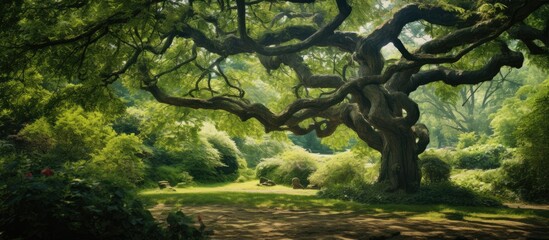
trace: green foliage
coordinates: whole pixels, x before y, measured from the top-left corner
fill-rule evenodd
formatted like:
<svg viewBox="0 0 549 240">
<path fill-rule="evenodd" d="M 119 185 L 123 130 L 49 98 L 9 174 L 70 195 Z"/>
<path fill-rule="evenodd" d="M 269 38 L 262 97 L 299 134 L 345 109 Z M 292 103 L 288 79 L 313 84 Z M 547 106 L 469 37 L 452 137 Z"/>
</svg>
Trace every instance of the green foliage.
<svg viewBox="0 0 549 240">
<path fill-rule="evenodd" d="M 193 179 L 193 177 L 187 172 L 182 172 L 178 174 L 178 183 L 174 186 L 180 188 L 188 187 L 194 184 Z"/>
<path fill-rule="evenodd" d="M 483 196 L 465 188 L 454 185 L 448 182 L 435 183 L 421 186 L 418 192 L 411 194 L 399 191 L 395 192 L 387 192 L 388 186 L 384 184 L 369 184 L 362 182 L 348 185 L 337 185 L 324 189 L 319 192 L 320 197 L 331 198 L 354 201 L 363 203 L 374 204 L 442 204 L 468 206 L 501 206 L 501 203 L 495 198 L 487 196 Z"/>
<path fill-rule="evenodd" d="M 353 130 L 347 127 L 343 126 L 339 126 L 335 132 L 331 135 L 321 139 L 321 143 L 326 146 L 336 151 L 343 151 L 354 147 L 357 143 L 359 138 Z"/>
<path fill-rule="evenodd" d="M 303 148 L 310 152 L 314 153 L 329 154 L 333 153 L 333 150 L 331 149 L 327 146 L 322 144 L 319 138 L 317 137 L 315 132 L 314 131 L 301 136 L 291 134 L 288 136 L 289 138 L 294 144 Z"/>
<path fill-rule="evenodd" d="M 502 169 L 503 181 L 501 185 L 506 188 L 516 193 L 521 200 L 532 202 L 548 203 L 547 195 L 549 197 L 549 184 L 547 180 L 547 175 L 539 175 L 547 172 L 547 166 L 539 166 L 534 164 L 530 161 L 522 159 L 516 159 L 504 162 Z"/>
<path fill-rule="evenodd" d="M 367 171 L 365 166 L 366 162 L 364 158 L 360 158 L 351 152 L 345 152 L 333 156 L 325 163 L 319 166 L 318 170 L 309 176 L 310 183 L 321 187 L 328 187 L 340 184 L 350 184 L 355 181 L 364 182 L 364 173 Z"/>
<path fill-rule="evenodd" d="M 381 162 L 381 153 L 374 149 L 370 147 L 363 141 L 358 141 L 353 147 L 351 150 L 358 156 L 362 158 L 365 158 L 368 163 L 377 163 Z"/>
<path fill-rule="evenodd" d="M 269 176 L 271 177 L 276 175 L 277 173 L 276 172 L 280 166 L 284 163 L 283 160 L 275 157 L 273 158 L 267 158 L 262 160 L 256 167 L 256 177 L 258 178 L 263 177 L 267 178 Z"/>
<path fill-rule="evenodd" d="M 287 144 L 281 141 L 268 138 L 258 140 L 253 138 L 248 137 L 243 139 L 236 139 L 235 141 L 247 163 L 248 167 L 255 168 L 260 161 L 265 158 L 269 158 L 279 154 L 290 147 Z"/>
<path fill-rule="evenodd" d="M 501 161 L 506 158 L 510 157 L 510 152 L 504 146 L 500 145 L 493 145 L 488 144 L 484 145 L 477 145 L 467 148 L 461 150 L 456 153 L 455 158 L 455 167 L 463 169 L 492 169 L 497 168 L 501 165 Z"/>
<path fill-rule="evenodd" d="M 0 225 L 3 232 L 2 236 L 8 239 L 147 239 L 160 239 L 164 235 L 151 215 L 136 198 L 133 194 L 124 189 L 106 182 L 98 182 L 91 180 L 74 179 L 59 175 L 47 177 L 37 175 L 31 178 L 12 179 L 0 188 Z"/>
<path fill-rule="evenodd" d="M 463 133 L 459 135 L 458 140 L 457 148 L 461 149 L 469 147 L 475 145 L 479 139 L 479 136 L 474 132 L 470 132 L 468 133 Z"/>
<path fill-rule="evenodd" d="M 109 140 L 115 136 L 115 133 L 109 125 L 107 120 L 101 112 L 86 112 L 80 106 L 76 106 L 63 110 L 52 124 L 44 117 L 38 119 L 32 123 L 27 125 L 16 135 L 20 146 L 37 161 L 47 165 L 55 166 L 59 166 L 66 162 L 74 162 L 80 160 L 90 160 L 94 154 L 98 154 L 106 145 Z"/>
<path fill-rule="evenodd" d="M 147 183 L 144 185 L 152 187 L 157 187 L 158 181 L 168 181 L 171 186 L 177 186 L 181 187 L 185 186 L 189 186 L 193 184 L 193 177 L 186 171 L 184 169 L 181 165 L 163 165 L 159 166 L 154 166 L 147 169 L 146 178 Z"/>
<path fill-rule="evenodd" d="M 309 183 L 308 177 L 317 170 L 317 163 L 312 155 L 300 148 L 296 148 L 285 152 L 273 158 L 268 158 L 261 161 L 256 168 L 256 175 L 258 178 L 263 177 L 273 180 L 276 184 L 290 185 L 292 181 L 292 178 L 296 177 L 300 179 L 301 183 L 306 187 Z"/>
<path fill-rule="evenodd" d="M 25 126 L 18 134 L 21 139 L 25 142 L 25 147 L 28 152 L 41 155 L 45 154 L 53 150 L 56 145 L 55 133 L 53 132 L 52 127 L 49 123 L 46 118 L 41 118 L 30 124 Z"/>
<path fill-rule="evenodd" d="M 221 181 L 220 176 L 215 169 L 224 165 L 221 161 L 221 155 L 218 150 L 213 147 L 206 139 L 200 138 L 198 142 L 190 149 L 185 149 L 184 151 L 172 152 L 170 153 L 174 158 L 179 160 L 184 167 L 184 169 L 190 173 L 196 181 L 203 182 L 216 182 Z"/>
<path fill-rule="evenodd" d="M 524 115 L 528 112 L 528 108 L 525 103 L 526 97 L 531 94 L 536 90 L 533 86 L 524 86 L 519 89 L 516 93 L 514 97 L 509 99 L 505 100 L 501 108 L 494 114 L 493 119 L 490 124 L 494 131 L 494 135 L 498 142 L 510 147 L 517 147 L 517 140 L 515 132 L 517 130 L 517 126 L 523 119 Z"/>
<path fill-rule="evenodd" d="M 440 82 L 436 82 L 432 84 L 432 90 L 434 90 L 434 94 L 438 97 L 439 97 L 441 101 L 445 103 L 456 104 L 459 98 L 459 91 L 460 89 Z"/>
<path fill-rule="evenodd" d="M 120 117 L 116 119 L 112 126 L 113 130 L 119 134 L 123 133 L 130 134 L 136 134 L 136 135 L 140 133 L 139 128 L 140 123 L 141 125 L 141 120 L 136 116 L 128 113 L 127 111 L 125 114 Z"/>
<path fill-rule="evenodd" d="M 503 167 L 506 178 L 506 186 L 510 189 L 516 191 L 519 196 L 525 200 L 532 201 L 540 201 L 547 202 L 547 196 L 549 196 L 549 182 L 548 178 L 549 174 L 548 162 L 549 144 L 549 128 L 547 121 L 549 114 L 549 78 L 535 88 L 536 89 L 524 102 L 525 107 L 529 110 L 521 119 L 514 134 L 518 141 L 517 156 L 518 160 L 510 161 Z"/>
<path fill-rule="evenodd" d="M 461 187 L 463 187 L 484 195 L 489 195 L 498 197 L 502 199 L 512 200 L 516 200 L 516 195 L 514 194 L 503 186 L 502 186 L 505 182 L 501 169 L 497 169 L 483 170 L 478 169 L 476 170 L 465 170 L 453 175 L 451 178 L 451 182 Z"/>
<path fill-rule="evenodd" d="M 229 136 L 227 133 L 219 131 L 212 125 L 206 123 L 201 130 L 200 134 L 205 137 L 208 142 L 220 153 L 221 161 L 224 165 L 216 167 L 216 171 L 223 175 L 233 175 L 233 177 L 228 177 L 230 181 L 234 180 L 238 177 L 237 173 L 239 166 L 238 159 L 241 154 L 237 147 L 235 143 Z"/>
<path fill-rule="evenodd" d="M 28 69 L 25 75 L 27 81 L 6 81 L 12 79 L 2 78 L 4 68 L 16 67 L 15 63 L 11 62 L 4 64 L 0 64 L 0 136 L 6 136 L 15 134 L 22 129 L 25 125 L 30 123 L 39 118 L 44 114 L 45 110 L 44 108 L 52 94 L 44 88 L 44 77 L 35 69 Z M 0 57 L 2 57 L 1 52 Z"/>
<path fill-rule="evenodd" d="M 142 158 L 144 150 L 142 141 L 136 136 L 132 134 L 121 134 L 110 139 L 104 148 L 94 155 L 89 165 L 85 166 L 85 171 L 97 177 L 101 176 L 103 178 L 131 185 L 136 185 L 142 181 L 145 174 L 145 166 Z"/>
<path fill-rule="evenodd" d="M 455 161 L 454 159 L 456 154 L 456 150 L 452 148 L 439 148 L 437 149 L 427 149 L 424 153 L 419 156 L 421 158 L 424 156 L 433 156 L 443 161 L 452 166 L 455 166 Z"/>
<path fill-rule="evenodd" d="M 432 155 L 423 155 L 420 159 L 419 163 L 422 175 L 423 180 L 428 183 L 444 182 L 449 180 L 450 172 L 450 165 L 442 160 L 436 156 Z"/>
<path fill-rule="evenodd" d="M 90 159 L 92 154 L 97 152 L 105 146 L 109 139 L 113 137 L 115 133 L 109 125 L 101 112 L 86 112 L 80 107 L 73 107 L 61 113 L 55 122 L 55 125 L 53 129 L 56 137 L 57 147 L 57 155 L 68 161 L 72 161 Z"/>
</svg>

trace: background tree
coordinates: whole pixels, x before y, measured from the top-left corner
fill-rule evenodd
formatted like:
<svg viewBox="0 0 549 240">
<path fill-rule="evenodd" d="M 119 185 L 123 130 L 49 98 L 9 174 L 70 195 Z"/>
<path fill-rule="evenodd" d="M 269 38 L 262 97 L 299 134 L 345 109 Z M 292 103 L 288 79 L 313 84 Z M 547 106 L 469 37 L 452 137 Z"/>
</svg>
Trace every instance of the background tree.
<svg viewBox="0 0 549 240">
<path fill-rule="evenodd" d="M 547 178 L 549 171 L 547 167 L 549 148 L 547 144 L 549 136 L 549 127 L 546 123 L 549 113 L 549 78 L 543 82 L 534 86 L 525 86 L 520 89 L 514 97 L 506 100 L 503 107 L 498 111 L 494 120 L 492 123 L 496 131 L 496 136 L 505 144 L 517 147 L 517 152 L 514 161 L 510 161 L 503 165 L 503 173 L 506 180 L 503 185 L 512 190 L 516 191 L 523 200 L 542 202 L 547 202 L 547 196 L 549 193 L 549 185 Z M 512 128 L 508 127 L 511 125 L 515 126 Z M 516 111 L 509 111 L 514 108 Z"/>
<path fill-rule="evenodd" d="M 382 153 L 381 169 L 378 181 L 389 183 L 390 189 L 417 190 L 420 180 L 417 155 L 424 151 L 429 141 L 429 134 L 425 125 L 418 123 L 419 113 L 418 105 L 407 96 L 421 86 L 439 81 L 452 86 L 490 81 L 505 66 L 519 68 L 523 65 L 524 55 L 516 50 L 524 49 L 543 58 L 547 55 L 547 1 L 458 1 L 452 4 L 445 1 L 430 1 L 405 5 L 408 1 L 385 2 L 340 0 L 330 1 L 300 0 L 274 1 L 199 1 L 137 0 L 116 2 L 62 1 L 25 1 L 3 1 L 2 8 L 0 38 L 0 81 L 27 83 L 27 72 L 35 71 L 45 78 L 48 89 L 64 89 L 68 83 L 78 84 L 78 91 L 90 93 L 81 103 L 93 102 L 104 95 L 91 93 L 115 88 L 121 84 L 127 88 L 140 88 L 151 93 L 154 98 L 161 103 L 193 109 L 221 110 L 237 116 L 241 121 L 251 121 L 250 130 L 262 124 L 266 132 L 287 131 L 300 135 L 315 131 L 319 137 L 330 136 L 341 125 L 352 130 L 372 148 Z M 465 56 L 480 51 L 492 56 L 474 69 L 460 69 L 457 64 Z M 278 94 L 260 99 L 247 98 L 246 93 L 250 86 L 264 84 L 265 95 L 274 92 Z M 385 61 L 380 49 L 392 43 L 402 56 L 395 61 Z M 426 29 L 416 36 L 407 26 L 421 22 Z M 234 119 L 218 113 L 224 124 L 232 124 Z M 509 48 L 515 44 L 514 38 L 519 40 L 519 48 Z"/>
</svg>

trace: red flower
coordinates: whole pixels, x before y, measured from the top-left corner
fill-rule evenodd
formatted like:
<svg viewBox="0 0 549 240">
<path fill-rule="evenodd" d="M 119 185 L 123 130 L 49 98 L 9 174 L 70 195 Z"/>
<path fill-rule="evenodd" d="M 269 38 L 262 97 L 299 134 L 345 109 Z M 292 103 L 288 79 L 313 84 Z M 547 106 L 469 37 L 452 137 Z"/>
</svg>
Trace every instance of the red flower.
<svg viewBox="0 0 549 240">
<path fill-rule="evenodd" d="M 51 176 L 55 173 L 54 172 L 51 168 L 47 167 L 41 170 L 41 174 L 47 177 Z"/>
<path fill-rule="evenodd" d="M 33 174 L 30 172 L 28 172 L 24 174 L 24 177 L 28 179 L 32 179 L 33 178 Z"/>
</svg>

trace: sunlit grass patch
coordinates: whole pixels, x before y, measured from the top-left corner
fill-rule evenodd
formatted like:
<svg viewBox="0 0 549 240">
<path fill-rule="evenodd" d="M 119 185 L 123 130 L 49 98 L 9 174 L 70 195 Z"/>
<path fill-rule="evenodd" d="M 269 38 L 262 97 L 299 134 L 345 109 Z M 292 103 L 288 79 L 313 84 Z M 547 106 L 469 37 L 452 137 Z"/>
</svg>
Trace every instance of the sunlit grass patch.
<svg viewBox="0 0 549 240">
<path fill-rule="evenodd" d="M 290 187 L 281 185 L 269 186 L 258 186 L 258 181 L 247 181 L 249 182 L 237 183 L 225 183 L 207 184 L 203 184 L 195 186 L 191 186 L 186 188 L 160 189 L 153 189 L 145 190 L 141 192 L 142 195 L 155 194 L 177 194 L 184 193 L 227 192 L 251 192 L 255 193 L 276 194 L 299 195 L 316 195 L 317 190 L 309 189 L 293 189 Z"/>
<path fill-rule="evenodd" d="M 502 220 L 537 221 L 546 221 L 549 216 L 549 211 L 506 208 L 482 207 L 469 207 L 441 205 L 415 205 L 393 204 L 368 204 L 332 199 L 320 198 L 315 195 L 316 190 L 295 190 L 285 186 L 264 187 L 256 185 L 256 182 L 247 182 L 243 183 L 217 184 L 203 185 L 187 188 L 171 190 L 142 190 L 139 195 L 149 207 L 162 203 L 177 206 L 202 206 L 206 205 L 233 206 L 247 208 L 271 208 L 292 210 L 348 212 L 366 215 L 370 217 L 388 218 L 419 219 L 435 221 L 440 220 L 471 221 L 498 221 Z"/>
</svg>

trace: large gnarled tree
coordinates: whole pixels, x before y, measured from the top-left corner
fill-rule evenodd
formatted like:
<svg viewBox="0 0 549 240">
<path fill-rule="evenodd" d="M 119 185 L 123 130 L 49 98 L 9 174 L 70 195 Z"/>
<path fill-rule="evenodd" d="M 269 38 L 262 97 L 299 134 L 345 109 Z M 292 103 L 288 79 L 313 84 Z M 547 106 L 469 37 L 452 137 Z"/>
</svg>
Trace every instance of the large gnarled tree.
<svg viewBox="0 0 549 240">
<path fill-rule="evenodd" d="M 508 47 L 509 42 L 524 44 L 531 54 L 547 54 L 549 38 L 546 19 L 541 30 L 528 24 L 527 18 L 538 11 L 547 11 L 547 1 L 537 0 L 505 1 L 466 1 L 452 5 L 436 2 L 404 4 L 400 2 L 337 0 L 333 1 L 309 0 L 139 0 L 115 1 L 71 0 L 63 1 L 8 0 L 1 3 L 1 81 L 25 81 L 26 72 L 37 71 L 52 82 L 86 83 L 90 86 L 109 86 L 118 81 L 131 82 L 148 92 L 159 102 L 186 108 L 220 110 L 236 115 L 243 121 L 255 119 L 265 127 L 265 131 L 289 131 L 300 135 L 315 131 L 319 137 L 330 136 L 341 124 L 352 130 L 369 146 L 383 154 L 379 182 L 388 182 L 391 190 L 401 189 L 412 192 L 418 189 L 421 177 L 417 161 L 429 142 L 429 133 L 426 126 L 417 122 L 420 114 L 416 103 L 407 96 L 419 87 L 439 80 L 449 85 L 474 84 L 491 80 L 504 66 L 520 68 L 524 59 L 523 54 Z M 278 76 L 287 93 L 292 93 L 294 99 L 278 98 L 287 106 L 276 110 L 265 102 L 249 100 L 244 82 L 257 81 L 255 77 L 269 76 L 268 82 L 276 86 Z M 469 70 L 453 69 L 452 65 L 470 52 L 496 45 L 500 48 L 481 68 Z M 271 76 L 264 73 L 230 74 L 231 69 L 245 69 L 240 62 L 245 60 L 262 66 Z M 407 28 L 408 24 L 420 24 L 429 28 L 420 32 L 421 39 L 411 42 Z M 402 57 L 397 61 L 385 61 L 381 49 L 392 44 Z M 387 15 L 381 13 L 391 10 L 391 16 L 383 23 L 375 18 Z M 325 69 L 333 64 L 332 73 Z M 372 29 L 372 23 L 380 25 Z"/>
</svg>

